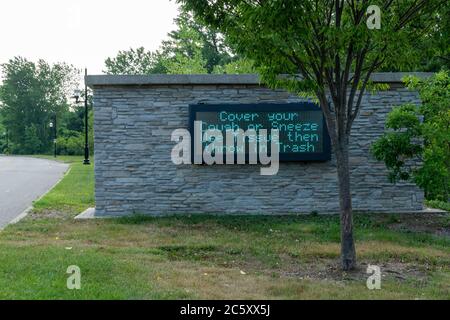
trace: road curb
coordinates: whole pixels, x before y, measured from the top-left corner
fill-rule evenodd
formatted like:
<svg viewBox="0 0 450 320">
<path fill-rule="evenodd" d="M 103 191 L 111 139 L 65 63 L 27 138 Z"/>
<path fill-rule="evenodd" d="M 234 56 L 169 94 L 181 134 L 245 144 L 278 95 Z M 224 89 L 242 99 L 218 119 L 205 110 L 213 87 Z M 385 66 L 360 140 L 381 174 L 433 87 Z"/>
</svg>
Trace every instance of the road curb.
<svg viewBox="0 0 450 320">
<path fill-rule="evenodd" d="M 1 231 L 7 227 L 7 226 L 18 223 L 20 221 L 24 218 L 31 212 L 34 207 L 31 205 L 15 218 L 8 223 L 2 227 L 0 227 L 0 231 Z M 65 178 L 67 174 L 71 171 L 72 167 L 70 164 L 67 170 L 61 178 L 43 194 L 40 196 L 35 200 L 32 202 L 34 203 L 42 199 L 43 198 Z"/>
</svg>

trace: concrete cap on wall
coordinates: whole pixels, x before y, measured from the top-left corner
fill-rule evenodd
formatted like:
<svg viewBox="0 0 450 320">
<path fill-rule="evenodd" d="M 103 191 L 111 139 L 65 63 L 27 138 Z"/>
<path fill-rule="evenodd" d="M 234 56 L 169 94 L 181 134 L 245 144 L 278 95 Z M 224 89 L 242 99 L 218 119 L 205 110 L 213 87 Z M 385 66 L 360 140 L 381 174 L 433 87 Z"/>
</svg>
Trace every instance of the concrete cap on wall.
<svg viewBox="0 0 450 320">
<path fill-rule="evenodd" d="M 86 84 L 92 88 L 96 87 L 115 86 L 142 86 L 165 85 L 261 85 L 260 78 L 257 74 L 201 74 L 179 75 L 153 74 L 155 75 L 92 75 L 85 77 Z M 402 83 L 402 80 L 405 76 L 412 75 L 422 78 L 432 77 L 433 73 L 419 72 L 386 72 L 384 73 L 373 73 L 370 79 L 374 82 L 381 83 Z"/>
</svg>

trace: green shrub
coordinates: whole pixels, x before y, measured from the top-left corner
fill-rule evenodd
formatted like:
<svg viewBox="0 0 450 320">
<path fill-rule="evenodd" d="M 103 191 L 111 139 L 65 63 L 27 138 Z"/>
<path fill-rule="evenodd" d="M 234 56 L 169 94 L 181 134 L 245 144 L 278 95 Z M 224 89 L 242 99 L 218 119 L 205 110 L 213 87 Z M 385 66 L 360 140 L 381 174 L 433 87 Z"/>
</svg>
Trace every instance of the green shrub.
<svg viewBox="0 0 450 320">
<path fill-rule="evenodd" d="M 61 137 L 57 139 L 57 153 L 60 155 L 83 155 L 84 153 L 84 136 L 81 134 L 77 133 L 77 135 L 73 136 L 74 135 L 67 137 Z"/>
<path fill-rule="evenodd" d="M 412 180 L 425 191 L 426 199 L 448 202 L 450 193 L 450 79 L 448 71 L 443 71 L 438 73 L 432 78 L 422 81 L 414 77 L 407 78 L 406 82 L 409 88 L 418 90 L 423 104 L 419 106 L 407 104 L 396 108 L 389 113 L 386 123 L 387 132 L 372 145 L 372 152 L 377 160 L 384 161 L 389 171 L 389 179 L 393 182 L 401 180 Z"/>
<path fill-rule="evenodd" d="M 450 212 L 450 202 L 447 202 L 435 200 L 428 200 L 427 202 L 426 200 L 426 205 L 429 207 L 444 210 Z"/>
</svg>

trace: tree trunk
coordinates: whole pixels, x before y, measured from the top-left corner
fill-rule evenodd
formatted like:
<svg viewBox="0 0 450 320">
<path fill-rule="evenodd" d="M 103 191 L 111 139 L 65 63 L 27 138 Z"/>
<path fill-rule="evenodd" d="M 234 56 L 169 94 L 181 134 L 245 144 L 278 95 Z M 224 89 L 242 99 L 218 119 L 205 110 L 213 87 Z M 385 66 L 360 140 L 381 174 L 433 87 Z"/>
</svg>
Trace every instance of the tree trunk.
<svg viewBox="0 0 450 320">
<path fill-rule="evenodd" d="M 337 163 L 338 182 L 339 188 L 341 237 L 341 261 L 343 270 L 350 270 L 355 268 L 356 264 L 356 256 L 353 235 L 352 203 L 351 195 L 349 161 L 349 136 L 342 137 L 335 145 L 335 152 Z"/>
</svg>

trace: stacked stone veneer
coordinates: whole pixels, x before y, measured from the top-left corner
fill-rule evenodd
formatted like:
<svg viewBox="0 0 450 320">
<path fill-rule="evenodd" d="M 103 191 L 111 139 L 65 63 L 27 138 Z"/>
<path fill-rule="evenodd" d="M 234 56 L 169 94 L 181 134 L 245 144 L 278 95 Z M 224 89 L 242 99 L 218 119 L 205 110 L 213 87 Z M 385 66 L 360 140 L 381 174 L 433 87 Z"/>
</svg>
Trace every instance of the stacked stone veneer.
<svg viewBox="0 0 450 320">
<path fill-rule="evenodd" d="M 176 81 L 176 76 L 156 77 L 123 77 L 91 76 L 86 80 L 94 90 L 95 173 L 96 215 L 101 216 L 131 214 L 135 213 L 156 215 L 209 213 L 230 214 L 282 214 L 319 212 L 324 213 L 338 212 L 339 206 L 335 158 L 328 162 L 281 163 L 279 173 L 274 176 L 261 176 L 259 165 L 174 165 L 171 161 L 171 151 L 175 143 L 170 140 L 172 131 L 179 128 L 188 128 L 188 105 L 200 103 L 276 103 L 302 101 L 297 97 L 280 90 L 272 90 L 259 86 L 255 77 L 236 76 L 231 79 L 218 76 L 205 76 Z M 387 114 L 393 107 L 407 102 L 419 104 L 418 94 L 404 88 L 397 82 L 391 81 L 391 90 L 365 95 L 360 115 L 354 123 L 351 138 L 351 178 L 354 209 L 364 211 L 413 211 L 422 209 L 423 193 L 411 183 L 390 184 L 384 164 L 374 160 L 369 151 L 372 142 L 382 135 Z"/>
</svg>

